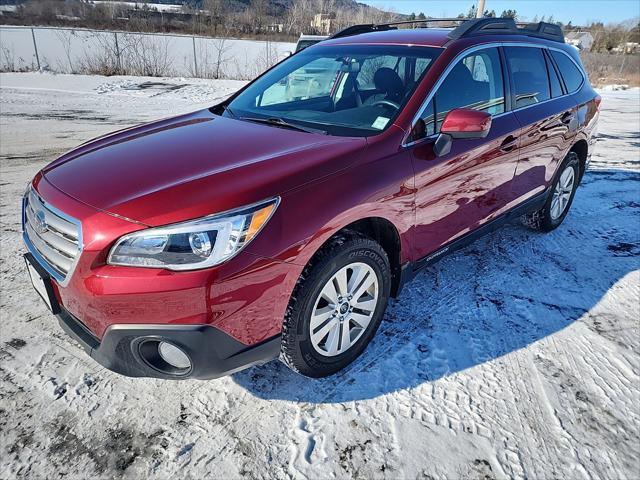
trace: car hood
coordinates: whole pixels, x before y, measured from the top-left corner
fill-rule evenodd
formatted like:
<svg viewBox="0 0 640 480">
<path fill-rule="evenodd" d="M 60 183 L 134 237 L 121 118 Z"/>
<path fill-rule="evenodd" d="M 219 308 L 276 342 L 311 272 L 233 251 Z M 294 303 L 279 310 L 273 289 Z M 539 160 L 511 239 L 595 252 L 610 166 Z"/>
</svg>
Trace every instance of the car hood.
<svg viewBox="0 0 640 480">
<path fill-rule="evenodd" d="M 62 156 L 43 170 L 44 178 L 62 192 L 92 207 L 151 226 L 160 225 L 220 212 L 282 194 L 288 190 L 348 167 L 363 153 L 367 141 L 362 138 L 334 137 L 295 131 L 213 115 L 209 110 L 205 110 L 127 129 L 88 142 Z"/>
</svg>

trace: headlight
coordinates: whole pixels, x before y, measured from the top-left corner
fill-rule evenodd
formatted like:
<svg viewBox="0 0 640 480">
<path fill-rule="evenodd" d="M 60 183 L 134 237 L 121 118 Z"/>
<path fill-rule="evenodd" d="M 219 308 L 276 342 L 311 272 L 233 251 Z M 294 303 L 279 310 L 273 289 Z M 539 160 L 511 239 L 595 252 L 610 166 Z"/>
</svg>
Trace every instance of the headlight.
<svg viewBox="0 0 640 480">
<path fill-rule="evenodd" d="M 271 217 L 278 205 L 279 197 L 261 203 L 191 221 L 138 231 L 121 237 L 110 251 L 108 259 L 108 264 L 154 268 L 164 268 L 172 270 L 190 270 L 204 268 L 219 264 L 231 258 L 245 247 L 259 232 Z"/>
</svg>

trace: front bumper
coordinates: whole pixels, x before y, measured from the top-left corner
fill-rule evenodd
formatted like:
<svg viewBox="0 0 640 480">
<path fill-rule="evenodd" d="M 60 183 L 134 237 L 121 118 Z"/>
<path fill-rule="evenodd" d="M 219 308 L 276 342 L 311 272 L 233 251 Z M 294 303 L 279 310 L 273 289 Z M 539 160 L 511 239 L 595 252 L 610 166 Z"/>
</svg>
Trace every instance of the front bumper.
<svg viewBox="0 0 640 480">
<path fill-rule="evenodd" d="M 111 371 L 130 377 L 147 377 L 167 379 L 210 379 L 228 375 L 248 367 L 265 363 L 279 357 L 281 336 L 279 335 L 256 345 L 246 346 L 220 330 L 210 325 L 164 325 L 142 324 L 118 324 L 109 326 L 100 341 L 86 326 L 62 307 L 57 315 L 60 324 L 67 334 L 77 341 L 92 358 Z M 178 373 L 172 372 L 155 362 L 153 356 L 146 355 L 142 345 L 156 344 L 161 341 L 166 341 L 180 348 L 191 360 L 191 368 L 187 371 Z"/>
</svg>

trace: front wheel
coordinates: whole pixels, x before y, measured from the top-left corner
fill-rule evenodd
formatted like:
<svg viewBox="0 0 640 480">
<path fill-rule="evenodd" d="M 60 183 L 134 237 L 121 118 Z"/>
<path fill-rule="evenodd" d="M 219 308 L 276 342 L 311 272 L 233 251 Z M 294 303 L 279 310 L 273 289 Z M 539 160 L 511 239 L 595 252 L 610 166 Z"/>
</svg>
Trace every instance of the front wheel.
<svg viewBox="0 0 640 480">
<path fill-rule="evenodd" d="M 387 254 L 377 242 L 354 233 L 337 235 L 317 254 L 303 272 L 292 296 L 283 325 L 281 360 L 295 371 L 310 377 L 322 377 L 330 375 L 345 367 L 360 355 L 376 332 L 385 311 L 390 290 L 390 268 Z"/>
<path fill-rule="evenodd" d="M 572 203 L 577 189 L 580 177 L 580 171 L 579 158 L 575 152 L 569 152 L 561 164 L 551 187 L 551 190 L 544 207 L 537 211 L 526 215 L 522 218 L 525 224 L 535 229 L 548 232 L 556 228 L 562 223 L 568 212 Z"/>
</svg>

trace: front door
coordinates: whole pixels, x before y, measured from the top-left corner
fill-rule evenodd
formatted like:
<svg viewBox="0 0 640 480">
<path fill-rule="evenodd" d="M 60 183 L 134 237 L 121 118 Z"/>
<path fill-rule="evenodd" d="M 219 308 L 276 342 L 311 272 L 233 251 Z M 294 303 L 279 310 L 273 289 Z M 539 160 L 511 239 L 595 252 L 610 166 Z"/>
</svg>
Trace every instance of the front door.
<svg viewBox="0 0 640 480">
<path fill-rule="evenodd" d="M 426 257 L 448 243 L 477 228 L 505 211 L 513 200 L 511 184 L 517 165 L 520 127 L 513 113 L 507 111 L 502 62 L 498 48 L 493 47 L 475 51 L 464 57 L 451 69 L 420 117 L 420 130 L 424 130 L 424 139 L 411 139 L 416 143 L 410 148 L 415 174 L 416 202 L 415 237 L 414 260 Z M 493 115 L 489 136 L 483 139 L 454 139 L 450 153 L 439 157 L 434 154 L 433 145 L 445 115 L 454 108 L 473 108 Z"/>
</svg>

